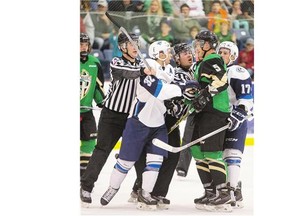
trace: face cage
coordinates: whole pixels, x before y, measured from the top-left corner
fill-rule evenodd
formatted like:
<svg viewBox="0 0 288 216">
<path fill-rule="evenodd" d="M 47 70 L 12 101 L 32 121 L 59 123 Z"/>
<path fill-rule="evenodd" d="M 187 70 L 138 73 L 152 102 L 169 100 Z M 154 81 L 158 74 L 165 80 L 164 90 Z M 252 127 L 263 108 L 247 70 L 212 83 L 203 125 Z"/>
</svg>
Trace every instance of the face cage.
<svg viewBox="0 0 288 216">
<path fill-rule="evenodd" d="M 206 41 L 205 40 L 201 40 L 197 39 L 193 41 L 192 44 L 192 49 L 195 50 L 197 49 L 195 48 L 199 45 L 203 50 L 204 45 Z"/>
<path fill-rule="evenodd" d="M 171 56 L 172 52 L 173 49 L 169 48 L 168 47 L 165 51 L 165 53 L 163 50 L 159 52 L 158 57 L 159 60 L 164 61 L 169 57 L 170 54 Z M 160 53 L 161 53 L 165 54 L 165 58 L 164 59 L 160 58 Z"/>
</svg>

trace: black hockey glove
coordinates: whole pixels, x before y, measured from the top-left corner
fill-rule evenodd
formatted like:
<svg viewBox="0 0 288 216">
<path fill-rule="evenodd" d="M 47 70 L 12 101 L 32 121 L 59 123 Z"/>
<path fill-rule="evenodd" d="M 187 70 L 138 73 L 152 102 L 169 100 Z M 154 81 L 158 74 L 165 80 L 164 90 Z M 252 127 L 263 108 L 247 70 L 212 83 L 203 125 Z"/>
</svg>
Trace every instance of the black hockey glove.
<svg viewBox="0 0 288 216">
<path fill-rule="evenodd" d="M 244 122 L 247 115 L 246 111 L 245 111 L 241 108 L 239 107 L 237 107 L 233 109 L 229 117 L 228 118 L 229 125 L 228 129 L 229 131 L 233 131 L 240 127 L 240 125 Z"/>
<path fill-rule="evenodd" d="M 172 109 L 173 109 L 174 105 L 172 100 L 164 100 L 164 104 L 167 110 Z"/>
<path fill-rule="evenodd" d="M 167 113 L 177 118 L 178 118 L 181 113 L 182 113 L 184 102 L 181 100 L 171 100 L 169 101 L 164 101 L 164 103 L 167 109 Z"/>
<path fill-rule="evenodd" d="M 192 104 L 196 112 L 198 112 L 202 111 L 202 110 L 207 104 L 209 102 L 212 100 L 212 96 L 210 94 L 207 90 L 208 89 L 201 89 L 198 95 L 198 97 L 197 95 L 193 101 L 192 99 Z"/>
</svg>

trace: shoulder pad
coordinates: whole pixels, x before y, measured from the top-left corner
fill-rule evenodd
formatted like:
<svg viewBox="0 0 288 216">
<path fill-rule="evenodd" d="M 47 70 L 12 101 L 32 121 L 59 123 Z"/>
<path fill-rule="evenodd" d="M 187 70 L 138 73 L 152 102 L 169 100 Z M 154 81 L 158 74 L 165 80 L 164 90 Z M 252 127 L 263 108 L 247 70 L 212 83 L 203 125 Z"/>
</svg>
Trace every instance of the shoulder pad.
<svg viewBox="0 0 288 216">
<path fill-rule="evenodd" d="M 118 57 L 114 57 L 111 61 L 111 64 L 114 65 L 124 65 L 124 60 L 122 58 Z"/>
<path fill-rule="evenodd" d="M 98 63 L 100 63 L 100 61 L 96 56 L 92 55 L 89 54 L 88 57 L 89 59 Z"/>
<path fill-rule="evenodd" d="M 231 78 L 235 78 L 243 80 L 249 78 L 250 76 L 249 72 L 244 68 L 238 65 L 233 65 L 227 68 L 228 70 L 226 71 L 231 74 Z"/>
</svg>

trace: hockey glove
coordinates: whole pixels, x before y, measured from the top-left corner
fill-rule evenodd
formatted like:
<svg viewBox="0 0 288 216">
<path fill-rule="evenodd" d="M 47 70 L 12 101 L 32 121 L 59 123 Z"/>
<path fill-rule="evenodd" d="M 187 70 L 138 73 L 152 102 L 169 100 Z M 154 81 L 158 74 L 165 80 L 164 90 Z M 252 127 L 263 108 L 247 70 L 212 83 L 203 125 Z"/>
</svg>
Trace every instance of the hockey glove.
<svg viewBox="0 0 288 216">
<path fill-rule="evenodd" d="M 167 109 L 167 113 L 177 118 L 178 118 L 178 116 L 182 113 L 184 102 L 181 100 L 173 100 L 168 102 L 164 101 L 164 103 Z"/>
<path fill-rule="evenodd" d="M 202 111 L 202 110 L 207 104 L 209 102 L 212 100 L 212 96 L 210 94 L 207 90 L 208 89 L 201 89 L 197 97 L 196 96 L 194 100 L 192 100 L 192 104 L 196 112 L 198 112 Z"/>
<path fill-rule="evenodd" d="M 245 112 L 242 108 L 236 107 L 237 108 L 233 109 L 229 117 L 228 118 L 229 125 L 228 129 L 229 131 L 233 131 L 240 127 L 240 125 L 244 122 L 247 115 L 246 110 Z"/>
<path fill-rule="evenodd" d="M 200 88 L 200 84 L 197 81 L 193 80 L 189 80 L 182 86 L 179 87 L 183 90 L 182 91 L 183 97 L 188 100 L 191 100 L 195 98 L 196 94 Z"/>
</svg>

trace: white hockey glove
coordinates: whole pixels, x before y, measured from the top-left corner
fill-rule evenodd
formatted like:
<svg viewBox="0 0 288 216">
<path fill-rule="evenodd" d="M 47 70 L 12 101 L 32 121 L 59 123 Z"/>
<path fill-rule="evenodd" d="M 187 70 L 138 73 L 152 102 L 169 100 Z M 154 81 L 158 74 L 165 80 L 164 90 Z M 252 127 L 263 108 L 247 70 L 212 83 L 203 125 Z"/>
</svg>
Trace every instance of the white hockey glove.
<svg viewBox="0 0 288 216">
<path fill-rule="evenodd" d="M 247 115 L 246 111 L 241 108 L 237 107 L 235 107 L 232 111 L 229 117 L 228 118 L 229 125 L 228 129 L 229 131 L 233 131 L 240 127 L 240 125 L 244 122 Z"/>
</svg>

